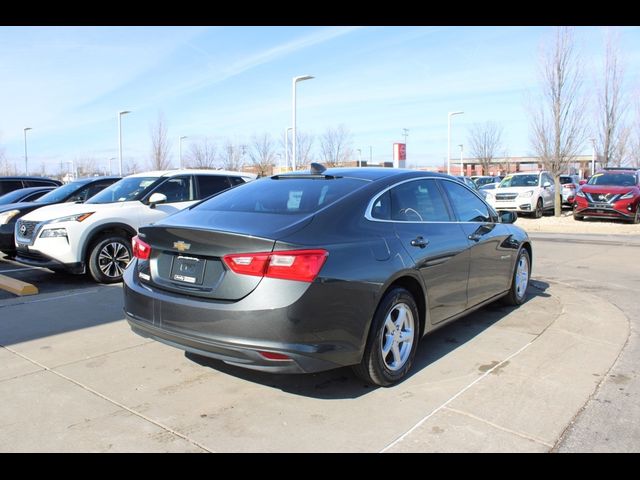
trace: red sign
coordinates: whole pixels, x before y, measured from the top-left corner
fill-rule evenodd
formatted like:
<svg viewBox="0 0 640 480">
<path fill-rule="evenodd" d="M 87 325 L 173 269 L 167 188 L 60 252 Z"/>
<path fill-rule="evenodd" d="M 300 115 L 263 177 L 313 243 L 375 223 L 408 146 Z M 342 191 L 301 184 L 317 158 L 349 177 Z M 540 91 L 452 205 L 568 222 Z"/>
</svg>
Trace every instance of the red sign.
<svg viewBox="0 0 640 480">
<path fill-rule="evenodd" d="M 406 144 L 402 143 L 394 143 L 394 162 L 402 161 L 406 160 Z"/>
</svg>

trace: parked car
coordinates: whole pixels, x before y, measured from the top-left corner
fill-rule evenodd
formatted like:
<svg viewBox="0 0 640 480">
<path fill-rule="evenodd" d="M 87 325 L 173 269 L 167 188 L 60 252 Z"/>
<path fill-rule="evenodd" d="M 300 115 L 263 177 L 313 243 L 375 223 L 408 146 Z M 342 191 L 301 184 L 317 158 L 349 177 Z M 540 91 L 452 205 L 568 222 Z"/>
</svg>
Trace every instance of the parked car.
<svg viewBox="0 0 640 480">
<path fill-rule="evenodd" d="M 479 187 L 480 192 L 481 191 L 491 191 L 495 190 L 498 186 L 500 184 L 496 183 L 489 183 Z"/>
<path fill-rule="evenodd" d="M 16 260 L 25 264 L 82 274 L 88 271 L 95 282 L 112 283 L 121 281 L 123 272 L 131 258 L 131 239 L 136 233 L 140 225 L 158 221 L 211 195 L 255 178 L 254 174 L 216 170 L 173 170 L 141 173 L 129 176 L 111 185 L 82 205 L 54 205 L 38 209 L 26 215 L 17 222 L 15 231 L 16 245 Z"/>
<path fill-rule="evenodd" d="M 562 204 L 571 206 L 575 200 L 576 191 L 580 188 L 580 178 L 576 175 L 560 175 L 560 183 L 562 186 Z"/>
<path fill-rule="evenodd" d="M 46 186 L 54 186 L 54 187 L 62 185 L 62 182 L 53 179 L 42 177 L 32 177 L 26 176 L 22 177 L 16 176 L 2 176 L 0 179 L 0 196 L 15 190 L 29 187 Z"/>
<path fill-rule="evenodd" d="M 25 215 L 44 206 L 69 202 L 74 203 L 82 203 L 106 187 L 117 181 L 121 177 L 90 177 L 74 181 L 53 190 L 33 201 L 24 201 L 0 206 L 0 251 L 12 257 L 16 254 L 15 239 L 15 228 L 17 221 Z"/>
<path fill-rule="evenodd" d="M 3 205 L 21 202 L 29 202 L 34 201 L 46 193 L 58 187 L 48 186 L 43 187 L 31 187 L 14 190 L 1 196 L 0 197 L 0 205 Z"/>
<path fill-rule="evenodd" d="M 587 184 L 583 184 L 577 192 L 573 213 L 574 220 L 583 220 L 585 216 L 592 217 L 624 219 L 636 224 L 640 222 L 640 172 L 631 169 L 625 170 L 618 169 L 602 171 L 591 176 Z"/>
<path fill-rule="evenodd" d="M 554 180 L 547 171 L 526 173 L 522 172 L 508 175 L 503 179 L 494 192 L 487 192 L 486 201 L 496 209 L 505 210 L 516 211 L 520 213 L 532 214 L 536 218 L 542 217 L 544 210 L 554 209 L 554 199 L 555 191 Z"/>
<path fill-rule="evenodd" d="M 475 182 L 478 187 L 478 188 L 482 188 L 484 185 L 493 184 L 499 184 L 502 180 L 505 177 L 497 176 L 474 176 L 470 178 Z"/>
<path fill-rule="evenodd" d="M 486 192 L 480 190 L 478 186 L 470 177 L 464 176 L 456 176 L 455 178 L 457 179 L 466 185 L 471 189 L 475 191 L 480 194 L 483 198 L 486 196 Z"/>
<path fill-rule="evenodd" d="M 134 259 L 124 274 L 124 310 L 132 331 L 176 347 L 238 366 L 271 372 L 313 372 L 351 365 L 366 382 L 385 387 L 403 379 L 409 371 L 421 336 L 501 297 L 514 306 L 524 302 L 531 269 L 532 250 L 528 235 L 513 223 L 515 212 L 496 213 L 477 193 L 450 176 L 431 172 L 384 168 L 330 169 L 313 164 L 311 171 L 272 176 L 227 191 L 172 216 L 143 227 L 133 241 Z"/>
</svg>

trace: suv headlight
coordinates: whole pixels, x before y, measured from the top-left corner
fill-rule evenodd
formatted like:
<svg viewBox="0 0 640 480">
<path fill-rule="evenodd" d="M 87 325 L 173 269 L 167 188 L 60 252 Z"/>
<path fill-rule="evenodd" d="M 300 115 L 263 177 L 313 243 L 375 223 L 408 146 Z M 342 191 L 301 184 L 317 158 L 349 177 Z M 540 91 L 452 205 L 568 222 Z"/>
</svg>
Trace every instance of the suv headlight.
<svg viewBox="0 0 640 480">
<path fill-rule="evenodd" d="M 627 193 L 620 197 L 620 200 L 625 199 L 629 199 L 634 198 L 635 194 L 634 191 L 631 191 Z M 2 224 L 2 215 L 0 215 L 0 224 Z M 12 212 L 7 212 L 10 213 Z"/>
<path fill-rule="evenodd" d="M 96 212 L 85 212 L 87 213 L 83 213 L 59 218 L 52 220 L 46 223 L 50 224 L 55 223 L 69 222 L 74 221 L 81 222 L 83 221 L 95 213 Z"/>
<path fill-rule="evenodd" d="M 492 193 L 487 191 L 486 193 L 485 191 L 485 198 L 487 201 L 491 201 L 494 200 L 494 197 Z"/>
<path fill-rule="evenodd" d="M 522 198 L 528 198 L 532 197 L 532 196 L 534 192 L 533 190 L 529 190 L 521 193 L 518 195 Z"/>
<path fill-rule="evenodd" d="M 11 210 L 1 213 L 0 214 L 0 225 L 4 225 L 9 223 L 11 219 L 21 212 L 18 210 Z"/>
<path fill-rule="evenodd" d="M 576 196 L 583 198 L 586 198 L 584 193 L 580 190 L 579 190 L 576 192 Z"/>
<path fill-rule="evenodd" d="M 44 229 L 40 235 L 40 238 L 53 238 L 62 237 L 66 238 L 67 237 L 67 233 L 65 228 L 55 228 L 51 229 Z"/>
</svg>

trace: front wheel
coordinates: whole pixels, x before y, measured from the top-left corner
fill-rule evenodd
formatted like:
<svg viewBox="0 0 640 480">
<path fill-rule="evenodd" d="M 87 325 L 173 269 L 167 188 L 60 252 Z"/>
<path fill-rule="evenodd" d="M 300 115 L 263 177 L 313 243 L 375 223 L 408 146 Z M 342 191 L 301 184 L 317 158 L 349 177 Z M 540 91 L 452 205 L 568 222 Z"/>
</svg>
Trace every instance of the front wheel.
<svg viewBox="0 0 640 480">
<path fill-rule="evenodd" d="M 542 217 L 543 215 L 543 202 L 541 198 L 539 198 L 536 204 L 536 207 L 534 213 L 534 218 L 538 219 Z"/>
<path fill-rule="evenodd" d="M 110 235 L 101 238 L 96 241 L 91 248 L 88 261 L 89 273 L 94 280 L 99 283 L 112 283 L 121 282 L 124 270 L 131 260 L 132 256 L 131 244 L 128 238 L 118 235 Z"/>
<path fill-rule="evenodd" d="M 386 293 L 374 315 L 362 362 L 354 368 L 355 373 L 368 383 L 379 386 L 389 386 L 403 379 L 410 369 L 417 349 L 419 326 L 418 310 L 414 299 L 411 293 L 405 289 L 397 287 Z"/>
<path fill-rule="evenodd" d="M 531 265 L 529 253 L 524 247 L 519 252 L 512 279 L 511 287 L 508 294 L 504 298 L 504 302 L 509 305 L 520 305 L 524 303 L 526 296 L 526 291 L 529 286 Z"/>
</svg>

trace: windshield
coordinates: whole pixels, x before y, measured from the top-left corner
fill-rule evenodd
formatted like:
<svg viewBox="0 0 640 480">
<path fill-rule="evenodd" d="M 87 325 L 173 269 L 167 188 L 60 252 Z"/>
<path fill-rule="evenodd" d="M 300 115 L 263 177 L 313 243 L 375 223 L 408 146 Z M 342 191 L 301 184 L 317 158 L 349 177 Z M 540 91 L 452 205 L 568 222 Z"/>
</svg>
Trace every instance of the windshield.
<svg viewBox="0 0 640 480">
<path fill-rule="evenodd" d="M 34 201 L 37 203 L 60 203 L 65 201 L 71 196 L 78 190 L 85 186 L 87 182 L 72 182 L 59 187 L 51 191 L 39 198 Z"/>
<path fill-rule="evenodd" d="M 530 175 L 518 175 L 508 176 L 503 179 L 497 188 L 518 187 L 533 187 L 538 186 L 538 178 L 539 178 L 537 174 Z"/>
<path fill-rule="evenodd" d="M 367 184 L 366 180 L 340 178 L 331 180 L 327 179 L 300 178 L 276 179 L 267 178 L 245 184 L 226 191 L 198 205 L 194 209 L 202 209 L 216 211 L 245 212 L 260 212 L 276 214 L 301 214 L 312 213 L 340 199 Z"/>
<path fill-rule="evenodd" d="M 106 188 L 89 199 L 86 203 L 91 204 L 100 204 L 120 202 L 141 200 L 152 187 L 158 181 L 160 177 L 129 177 L 120 180 Z"/>
<path fill-rule="evenodd" d="M 622 186 L 636 186 L 636 181 L 635 176 L 631 174 L 619 173 L 602 173 L 593 175 L 589 180 L 587 184 L 590 185 L 599 185 Z"/>
<path fill-rule="evenodd" d="M 494 177 L 480 177 L 475 179 L 475 183 L 480 187 L 491 183 L 495 183 Z"/>
<path fill-rule="evenodd" d="M 29 195 L 34 193 L 34 190 L 29 193 L 25 193 L 23 189 L 18 189 L 0 196 L 0 204 L 4 205 L 5 204 L 9 204 L 18 202 L 22 198 Z"/>
</svg>

